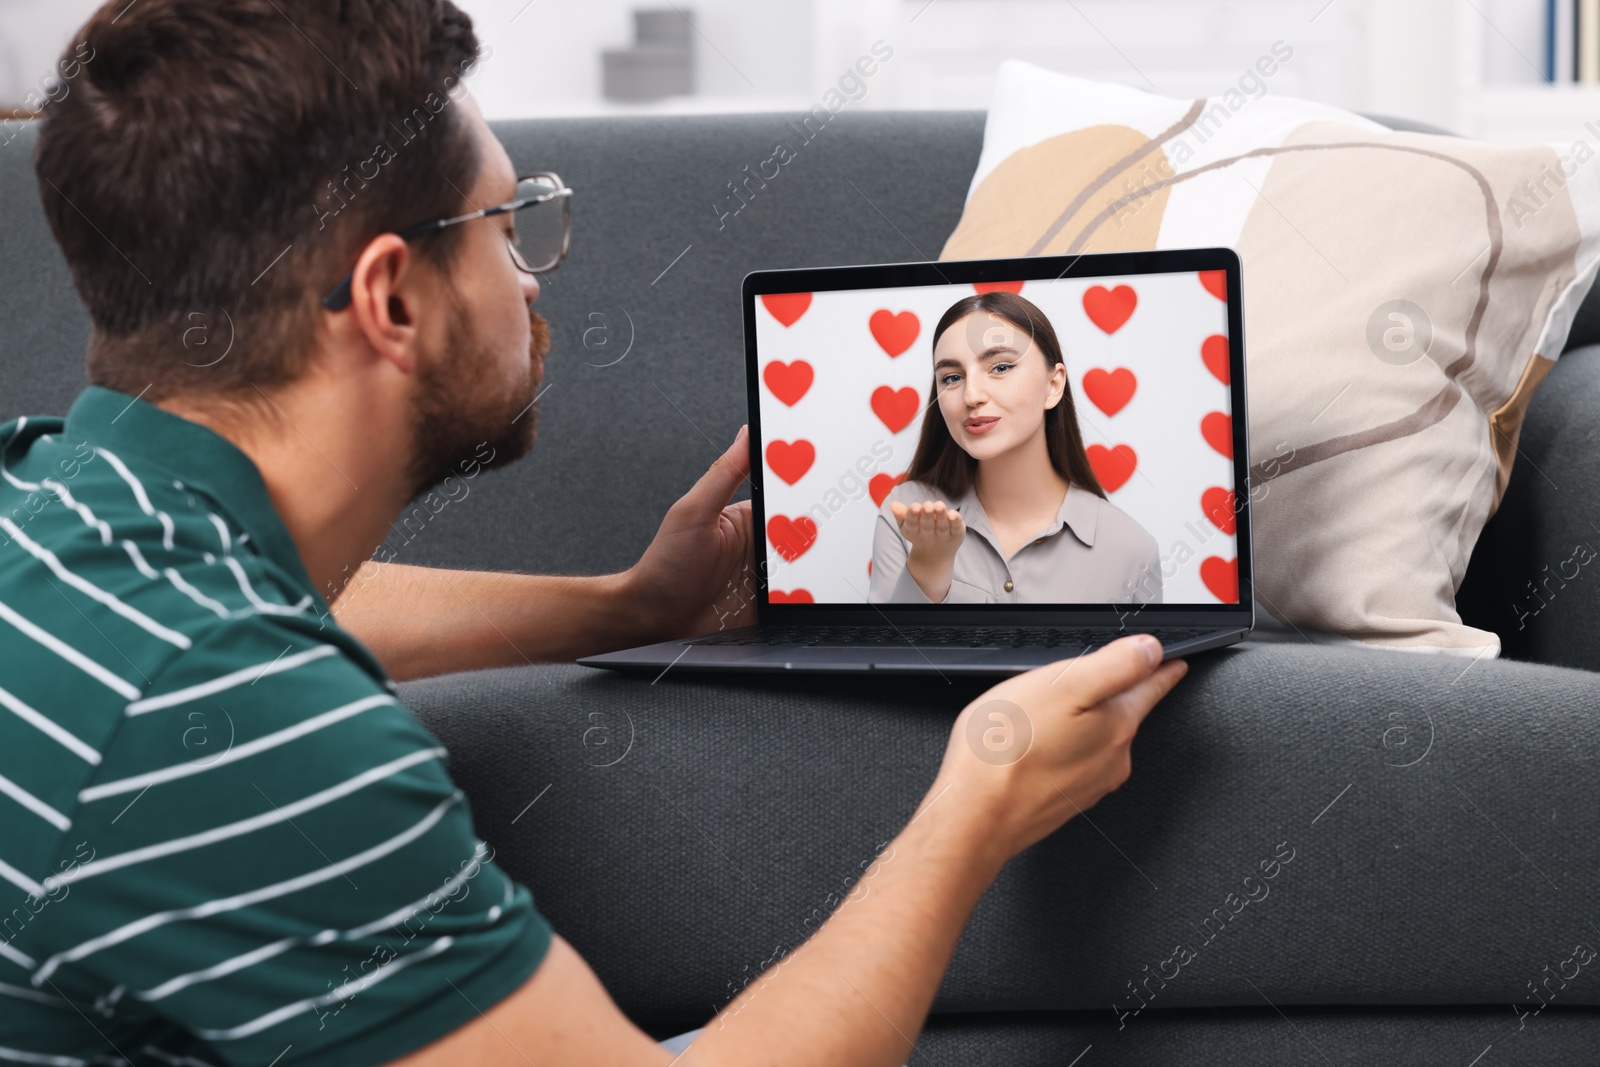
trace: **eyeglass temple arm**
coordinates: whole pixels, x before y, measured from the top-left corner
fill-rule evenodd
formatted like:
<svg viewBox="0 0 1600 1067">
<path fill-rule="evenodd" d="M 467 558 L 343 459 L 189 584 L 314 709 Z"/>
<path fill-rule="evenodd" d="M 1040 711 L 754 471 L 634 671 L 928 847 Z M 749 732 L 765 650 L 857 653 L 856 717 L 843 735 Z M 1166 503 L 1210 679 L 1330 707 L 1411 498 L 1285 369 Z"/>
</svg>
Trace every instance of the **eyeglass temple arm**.
<svg viewBox="0 0 1600 1067">
<path fill-rule="evenodd" d="M 508 204 L 479 210 L 464 215 L 422 223 L 397 232 L 397 236 L 408 240 L 453 224 L 491 215 L 505 213 L 515 209 Z M 344 310 L 350 304 L 352 297 L 353 267 L 343 277 L 337 286 L 326 294 L 321 301 L 323 306 L 332 311 Z M 516 202 L 518 206 L 543 202 L 572 195 L 571 187 L 564 186 L 553 191 L 525 201 Z"/>
</svg>

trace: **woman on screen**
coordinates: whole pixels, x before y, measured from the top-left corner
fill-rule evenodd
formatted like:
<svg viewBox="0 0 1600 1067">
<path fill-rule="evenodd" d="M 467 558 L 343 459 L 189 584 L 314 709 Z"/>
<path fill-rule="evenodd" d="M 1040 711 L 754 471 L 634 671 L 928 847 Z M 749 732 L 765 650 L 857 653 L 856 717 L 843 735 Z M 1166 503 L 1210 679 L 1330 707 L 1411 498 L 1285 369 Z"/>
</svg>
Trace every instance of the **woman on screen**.
<svg viewBox="0 0 1600 1067">
<path fill-rule="evenodd" d="M 919 441 L 906 477 L 885 498 L 875 522 L 869 603 L 1000 603 L 1089 604 L 1161 602 L 1161 568 L 1155 538 L 1126 513 L 1107 500 L 1085 453 L 1060 344 L 1049 321 L 1033 303 L 1007 291 L 965 297 L 945 311 L 932 336 L 934 404 L 925 409 Z"/>
</svg>

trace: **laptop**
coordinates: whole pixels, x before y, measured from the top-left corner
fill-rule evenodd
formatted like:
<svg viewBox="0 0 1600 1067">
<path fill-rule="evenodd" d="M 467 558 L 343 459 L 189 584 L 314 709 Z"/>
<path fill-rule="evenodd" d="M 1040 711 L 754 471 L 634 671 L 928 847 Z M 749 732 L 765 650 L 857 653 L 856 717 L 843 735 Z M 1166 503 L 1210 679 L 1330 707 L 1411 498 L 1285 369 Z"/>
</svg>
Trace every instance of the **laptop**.
<svg viewBox="0 0 1600 1067">
<path fill-rule="evenodd" d="M 1082 654 L 1128 633 L 1153 633 L 1170 659 L 1233 644 L 1254 628 L 1250 501 L 1240 260 L 1229 248 L 1187 249 L 753 272 L 742 284 L 755 567 L 745 593 L 754 603 L 757 623 L 578 659 L 585 666 L 657 675 L 672 670 L 874 674 L 1009 675 Z"/>
</svg>

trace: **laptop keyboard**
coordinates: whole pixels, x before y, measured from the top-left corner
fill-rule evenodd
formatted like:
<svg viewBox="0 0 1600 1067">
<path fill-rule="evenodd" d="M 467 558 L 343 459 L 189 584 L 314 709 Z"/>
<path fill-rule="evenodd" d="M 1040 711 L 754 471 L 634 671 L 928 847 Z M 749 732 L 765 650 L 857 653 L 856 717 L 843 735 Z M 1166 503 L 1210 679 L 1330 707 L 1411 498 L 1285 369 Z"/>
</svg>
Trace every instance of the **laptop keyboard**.
<svg viewBox="0 0 1600 1067">
<path fill-rule="evenodd" d="M 980 648 L 1093 648 L 1130 634 L 1155 631 L 1109 627 L 1026 627 L 886 626 L 769 626 L 710 635 L 686 643 L 706 645 L 751 645 L 799 647 L 858 647 L 893 646 Z M 1216 627 L 1184 629 L 1164 628 L 1155 634 L 1168 645 L 1213 631 Z"/>
</svg>

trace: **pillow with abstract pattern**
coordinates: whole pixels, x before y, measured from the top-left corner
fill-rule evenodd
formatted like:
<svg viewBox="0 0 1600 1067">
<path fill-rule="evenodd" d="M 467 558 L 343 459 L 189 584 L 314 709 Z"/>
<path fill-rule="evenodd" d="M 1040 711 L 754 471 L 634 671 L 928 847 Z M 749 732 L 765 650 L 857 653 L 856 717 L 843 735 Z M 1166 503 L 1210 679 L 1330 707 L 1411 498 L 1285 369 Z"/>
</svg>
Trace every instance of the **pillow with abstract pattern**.
<svg viewBox="0 0 1600 1067">
<path fill-rule="evenodd" d="M 1600 166 L 1588 145 L 1505 147 L 1450 136 L 1397 132 L 1334 106 L 1268 95 L 1186 100 L 1070 77 L 1013 61 L 1002 65 L 963 216 L 940 255 L 943 260 L 1206 246 L 1232 246 L 1242 258 L 1257 616 L 1263 631 L 1409 650 L 1497 656 L 1499 636 L 1462 624 L 1454 599 L 1479 533 L 1502 497 L 1515 464 L 1520 426 L 1530 398 L 1562 350 L 1573 316 L 1600 266 Z"/>
</svg>

